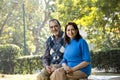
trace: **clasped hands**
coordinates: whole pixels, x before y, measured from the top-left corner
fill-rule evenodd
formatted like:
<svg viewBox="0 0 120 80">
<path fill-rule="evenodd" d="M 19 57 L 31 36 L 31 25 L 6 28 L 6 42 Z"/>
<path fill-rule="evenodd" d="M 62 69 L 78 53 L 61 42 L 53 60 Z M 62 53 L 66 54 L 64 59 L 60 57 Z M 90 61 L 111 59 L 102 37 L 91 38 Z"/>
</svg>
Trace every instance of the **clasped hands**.
<svg viewBox="0 0 120 80">
<path fill-rule="evenodd" d="M 69 66 L 65 66 L 63 67 L 66 73 L 66 74 L 73 73 L 72 67 L 71 69 Z"/>
<path fill-rule="evenodd" d="M 75 79 L 79 77 L 73 75 L 74 70 L 72 69 L 74 68 L 70 68 L 70 67 L 66 65 L 65 67 L 64 65 L 64 69 L 66 73 L 66 75 L 68 78 L 72 78 Z"/>
<path fill-rule="evenodd" d="M 47 72 L 50 74 L 56 70 L 58 68 L 55 66 L 47 66 L 45 67 Z"/>
</svg>

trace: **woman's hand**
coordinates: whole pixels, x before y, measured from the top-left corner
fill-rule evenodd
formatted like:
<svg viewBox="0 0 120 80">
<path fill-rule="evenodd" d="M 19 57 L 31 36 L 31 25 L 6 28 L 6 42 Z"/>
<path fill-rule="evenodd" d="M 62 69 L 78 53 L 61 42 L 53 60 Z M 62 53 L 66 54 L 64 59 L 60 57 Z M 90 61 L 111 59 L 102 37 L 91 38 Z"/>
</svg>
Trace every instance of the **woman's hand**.
<svg viewBox="0 0 120 80">
<path fill-rule="evenodd" d="M 73 72 L 71 68 L 65 64 L 62 65 L 64 69 L 66 72 L 66 73 L 70 73 Z"/>
</svg>

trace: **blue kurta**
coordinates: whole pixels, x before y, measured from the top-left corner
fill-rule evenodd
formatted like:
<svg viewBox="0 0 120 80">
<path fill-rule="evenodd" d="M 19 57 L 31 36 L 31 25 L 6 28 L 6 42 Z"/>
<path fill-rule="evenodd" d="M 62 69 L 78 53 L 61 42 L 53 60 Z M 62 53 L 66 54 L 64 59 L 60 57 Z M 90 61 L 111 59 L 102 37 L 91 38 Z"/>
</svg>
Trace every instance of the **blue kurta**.
<svg viewBox="0 0 120 80">
<path fill-rule="evenodd" d="M 62 63 L 66 63 L 68 66 L 72 68 L 73 67 L 79 64 L 83 61 L 90 62 L 91 61 L 90 54 L 87 42 L 83 39 L 81 39 L 83 38 L 79 39 L 79 41 L 77 41 L 74 39 L 71 40 L 70 44 L 68 44 L 65 46 L 65 50 L 63 58 Z M 89 76 L 91 72 L 91 63 L 85 67 L 81 69 L 80 70 L 85 73 Z"/>
</svg>

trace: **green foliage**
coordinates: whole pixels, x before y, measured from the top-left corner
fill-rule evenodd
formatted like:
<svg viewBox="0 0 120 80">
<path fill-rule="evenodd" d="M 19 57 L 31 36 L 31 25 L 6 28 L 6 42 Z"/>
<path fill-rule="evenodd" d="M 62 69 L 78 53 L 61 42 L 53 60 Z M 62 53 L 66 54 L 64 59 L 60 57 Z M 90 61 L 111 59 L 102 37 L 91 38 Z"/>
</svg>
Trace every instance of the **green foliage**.
<svg viewBox="0 0 120 80">
<path fill-rule="evenodd" d="M 120 72 L 119 68 L 120 70 L 120 63 L 119 65 L 120 61 L 119 57 L 120 55 L 120 48 L 116 48 L 114 49 L 110 49 L 105 51 L 93 52 L 92 53 L 91 57 L 92 55 L 92 66 L 95 67 L 96 67 L 101 70 L 101 69 L 105 69 L 106 72 L 109 72 L 109 69 L 112 69 L 114 73 L 115 72 L 119 72 L 118 73 Z"/>
<path fill-rule="evenodd" d="M 14 69 L 14 73 L 17 74 L 32 74 L 36 72 L 34 71 L 38 71 L 42 69 L 43 68 L 41 58 L 38 54 L 38 57 L 37 55 L 35 56 L 24 56 L 17 59 L 16 60 Z"/>
<path fill-rule="evenodd" d="M 54 8 L 54 12 L 50 15 L 54 18 L 56 18 L 60 20 L 63 26 L 65 26 L 66 23 L 70 21 L 73 21 L 77 23 L 80 28 L 87 32 L 88 35 L 87 38 L 88 39 L 90 43 L 94 44 L 95 47 L 94 48 L 95 51 L 100 50 L 106 49 L 109 48 L 116 48 L 120 46 L 118 45 L 120 38 L 119 33 L 120 35 L 120 22 L 119 24 L 120 18 L 120 11 L 119 13 L 120 5 L 120 0 L 68 0 L 55 0 Z"/>
<path fill-rule="evenodd" d="M 1 64 L 0 68 L 0 72 L 5 73 L 13 73 L 14 69 L 15 58 L 16 60 L 20 55 L 20 48 L 17 46 L 13 44 L 6 44 L 4 45 L 0 45 L 0 66 Z"/>
<path fill-rule="evenodd" d="M 47 19 L 48 21 L 50 17 L 53 18 L 57 18 L 60 22 L 62 25 L 63 30 L 65 25 L 68 21 L 73 21 L 77 23 L 79 28 L 86 32 L 89 35 L 86 37 L 89 41 L 89 45 L 90 43 L 94 44 L 94 51 L 98 51 L 100 50 L 105 51 L 106 49 L 115 48 L 119 48 L 120 46 L 120 35 L 119 37 L 120 31 L 120 11 L 119 13 L 120 5 L 120 0 L 1 0 L 0 3 L 0 12 L 1 10 L 0 19 L 0 44 L 4 45 L 5 44 L 14 44 L 20 47 L 20 48 L 23 53 L 24 43 L 24 37 L 23 18 L 23 7 L 22 5 L 24 2 L 25 6 L 25 21 L 26 41 L 27 55 L 34 54 L 35 53 L 42 55 L 44 51 L 44 44 L 50 32 L 47 26 L 48 26 Z M 6 56 L 7 58 L 3 57 L 2 58 L 3 54 L 2 53 L 1 58 L 2 59 L 3 58 L 7 59 L 8 58 L 8 56 Z M 7 53 L 9 52 L 4 52 Z"/>
<path fill-rule="evenodd" d="M 9 74 L 31 74 L 38 70 L 40 70 L 42 67 L 41 57 L 39 55 L 37 56 L 38 55 L 34 56 L 30 56 L 20 57 L 21 56 L 20 53 L 21 51 L 19 47 L 13 44 L 8 44 L 4 45 L 0 45 L 0 73 Z"/>
<path fill-rule="evenodd" d="M 40 52 L 44 51 L 43 45 L 49 33 L 49 30 L 48 32 L 47 27 L 42 29 L 43 26 L 44 28 L 44 25 L 41 25 L 46 23 L 43 23 L 44 17 L 47 15 L 43 12 L 45 12 L 45 5 L 44 0 L 26 0 L 4 0 L 0 1 L 0 13 L 1 11 L 0 18 L 0 44 L 14 44 L 18 45 L 21 49 L 23 52 L 24 44 L 24 35 L 23 18 L 23 2 L 25 6 L 24 8 L 25 10 L 25 21 L 26 41 L 26 46 L 27 50 L 26 51 L 27 55 L 31 55 L 30 54 L 35 52 L 36 48 L 40 48 Z M 36 44 L 39 44 L 39 46 L 36 46 Z M 45 26 L 47 26 L 46 24 Z M 38 43 L 37 41 L 38 39 Z M 37 30 L 39 31 L 36 31 Z M 37 34 L 39 35 L 36 35 Z"/>
<path fill-rule="evenodd" d="M 1 0 L 0 5 L 1 3 L 0 8 L 1 13 L 0 16 L 0 38 L 1 44 L 6 44 L 6 43 L 18 45 L 22 50 L 24 46 L 24 39 L 23 20 L 23 7 L 22 5 L 24 2 L 25 6 L 25 11 L 26 37 L 26 41 L 27 55 L 32 54 L 30 53 L 35 53 L 35 51 L 39 52 L 43 52 L 44 50 L 44 46 L 43 46 L 46 40 L 46 39 L 50 33 L 46 26 L 48 26 L 46 23 L 47 21 L 50 17 L 59 19 L 63 29 L 64 29 L 65 24 L 70 21 L 73 21 L 77 23 L 80 29 L 83 29 L 88 34 L 87 39 L 88 39 L 90 43 L 94 44 L 95 47 L 93 48 L 96 50 L 101 50 L 109 48 L 114 48 L 119 47 L 119 43 L 120 35 L 119 37 L 120 31 L 120 11 L 119 13 L 120 5 L 120 0 L 68 0 L 39 0 L 13 0 Z M 44 23 L 44 19 L 46 20 Z"/>
</svg>

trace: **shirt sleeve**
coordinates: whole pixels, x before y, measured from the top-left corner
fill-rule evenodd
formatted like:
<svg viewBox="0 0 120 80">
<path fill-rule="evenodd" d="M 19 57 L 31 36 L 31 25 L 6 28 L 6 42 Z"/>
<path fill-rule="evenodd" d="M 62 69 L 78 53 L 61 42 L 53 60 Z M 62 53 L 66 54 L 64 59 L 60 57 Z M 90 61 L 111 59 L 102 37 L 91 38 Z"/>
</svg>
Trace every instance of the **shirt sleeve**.
<svg viewBox="0 0 120 80">
<path fill-rule="evenodd" d="M 64 56 L 63 55 L 62 63 L 66 63 L 67 65 L 67 58 L 66 60 Z"/>
<path fill-rule="evenodd" d="M 80 45 L 82 53 L 82 59 L 87 62 L 90 62 L 91 60 L 89 48 L 87 43 L 83 38 L 80 43 Z"/>
<path fill-rule="evenodd" d="M 47 66 L 51 65 L 50 64 L 51 57 L 50 52 L 49 46 L 50 46 L 48 39 L 45 44 L 45 50 L 44 54 L 42 58 L 42 62 L 44 67 Z"/>
</svg>

